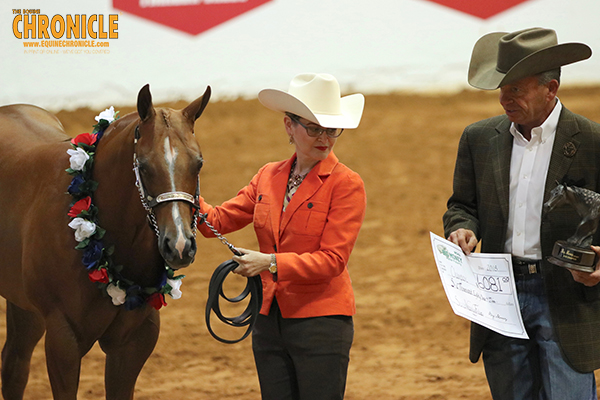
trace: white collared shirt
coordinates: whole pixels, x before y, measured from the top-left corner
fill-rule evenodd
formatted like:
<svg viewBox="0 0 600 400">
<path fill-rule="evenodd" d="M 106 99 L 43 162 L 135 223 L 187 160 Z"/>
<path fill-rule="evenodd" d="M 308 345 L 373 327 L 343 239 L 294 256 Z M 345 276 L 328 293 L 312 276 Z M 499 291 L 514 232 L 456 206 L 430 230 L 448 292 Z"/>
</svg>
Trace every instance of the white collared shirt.
<svg viewBox="0 0 600 400">
<path fill-rule="evenodd" d="M 547 119 L 538 127 L 533 128 L 531 132 L 531 140 L 527 141 L 519 131 L 514 123 L 511 124 L 510 131 L 514 138 L 513 143 L 510 170 L 509 216 L 505 252 L 510 253 L 515 256 L 539 260 L 542 256 L 540 234 L 544 189 L 554 141 L 562 104 L 557 98 L 556 105 Z"/>
</svg>

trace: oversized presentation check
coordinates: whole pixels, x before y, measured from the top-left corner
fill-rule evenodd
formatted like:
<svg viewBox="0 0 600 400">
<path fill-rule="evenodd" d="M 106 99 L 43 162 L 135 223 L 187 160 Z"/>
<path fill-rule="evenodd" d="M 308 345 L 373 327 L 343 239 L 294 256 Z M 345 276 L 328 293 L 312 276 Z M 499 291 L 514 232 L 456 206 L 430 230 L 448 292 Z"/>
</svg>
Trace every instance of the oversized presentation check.
<svg viewBox="0 0 600 400">
<path fill-rule="evenodd" d="M 460 247 L 449 241 L 430 232 L 433 252 L 440 278 L 450 304 L 455 314 L 461 316 L 506 336 L 527 339 L 527 335 L 520 312 L 510 254 L 492 254 L 472 253 L 468 257 L 464 254 Z"/>
</svg>

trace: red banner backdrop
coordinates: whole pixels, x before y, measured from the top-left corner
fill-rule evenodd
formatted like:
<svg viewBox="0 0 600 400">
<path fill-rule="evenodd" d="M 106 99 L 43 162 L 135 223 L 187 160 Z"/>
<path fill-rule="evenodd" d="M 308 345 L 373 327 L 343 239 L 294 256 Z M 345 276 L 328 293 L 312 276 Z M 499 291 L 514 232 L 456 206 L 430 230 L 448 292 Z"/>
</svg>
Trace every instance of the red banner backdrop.
<svg viewBox="0 0 600 400">
<path fill-rule="evenodd" d="M 483 19 L 486 19 L 496 15 L 528 0 L 428 0 Z"/>
<path fill-rule="evenodd" d="M 113 0 L 113 7 L 118 9 L 190 34 L 196 35 L 253 9 L 272 0 L 151 0 Z"/>
</svg>

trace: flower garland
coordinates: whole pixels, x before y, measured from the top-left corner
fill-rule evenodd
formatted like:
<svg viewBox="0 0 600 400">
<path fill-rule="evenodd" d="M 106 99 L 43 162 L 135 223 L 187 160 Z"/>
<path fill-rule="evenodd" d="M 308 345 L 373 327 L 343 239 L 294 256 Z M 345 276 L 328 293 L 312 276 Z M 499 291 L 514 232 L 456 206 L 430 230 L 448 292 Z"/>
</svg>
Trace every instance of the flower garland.
<svg viewBox="0 0 600 400">
<path fill-rule="evenodd" d="M 102 240 L 106 231 L 98 225 L 98 209 L 93 203 L 93 192 L 98 188 L 98 183 L 92 179 L 92 170 L 96 147 L 105 130 L 118 116 L 112 106 L 94 118 L 97 122 L 92 133 L 82 133 L 71 140 L 72 149 L 66 150 L 70 157 L 70 167 L 65 171 L 74 177 L 67 191 L 73 198 L 68 215 L 72 218 L 68 226 L 75 230 L 74 235 L 78 244 L 75 248 L 83 251 L 82 262 L 87 270 L 90 281 L 97 283 L 100 289 L 106 292 L 111 298 L 114 305 L 124 305 L 127 310 L 133 310 L 147 303 L 157 310 L 166 305 L 165 294 L 170 295 L 174 299 L 179 299 L 182 294 L 180 290 L 182 275 L 174 277 L 174 270 L 165 264 L 165 271 L 161 280 L 156 287 L 142 287 L 125 278 L 121 274 L 123 266 L 114 264 L 112 257 L 114 250 L 114 246 L 106 247 Z"/>
</svg>

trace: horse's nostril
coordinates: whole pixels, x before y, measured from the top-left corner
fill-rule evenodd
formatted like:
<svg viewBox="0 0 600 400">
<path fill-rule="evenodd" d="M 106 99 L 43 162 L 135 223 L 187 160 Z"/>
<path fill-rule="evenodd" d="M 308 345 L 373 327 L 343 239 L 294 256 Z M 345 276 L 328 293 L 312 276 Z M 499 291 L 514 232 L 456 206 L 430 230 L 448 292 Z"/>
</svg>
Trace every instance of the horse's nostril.
<svg viewBox="0 0 600 400">
<path fill-rule="evenodd" d="M 164 237 L 162 241 L 161 252 L 163 257 L 166 261 L 170 261 L 173 260 L 174 256 L 174 252 L 172 247 L 170 244 L 171 241 L 168 237 Z"/>
<path fill-rule="evenodd" d="M 177 241 L 173 240 L 165 234 L 161 241 L 160 247 L 160 251 L 165 261 L 169 262 L 184 263 L 193 261 L 196 253 L 197 249 L 196 241 L 192 238 L 186 240 L 184 245 L 179 248 L 176 247 Z"/>
<path fill-rule="evenodd" d="M 195 256 L 197 249 L 197 245 L 195 240 L 192 239 L 189 241 L 190 243 L 187 254 L 191 258 L 195 257 Z"/>
</svg>

